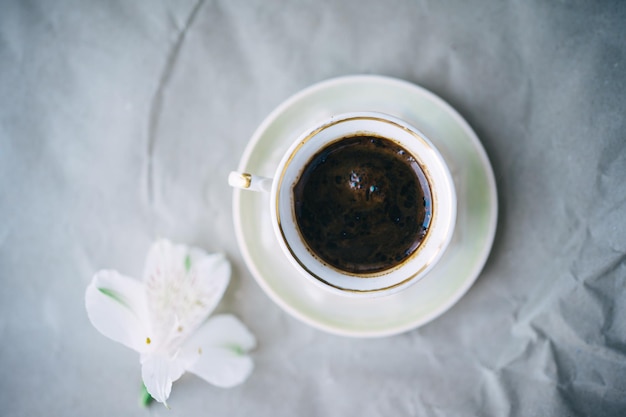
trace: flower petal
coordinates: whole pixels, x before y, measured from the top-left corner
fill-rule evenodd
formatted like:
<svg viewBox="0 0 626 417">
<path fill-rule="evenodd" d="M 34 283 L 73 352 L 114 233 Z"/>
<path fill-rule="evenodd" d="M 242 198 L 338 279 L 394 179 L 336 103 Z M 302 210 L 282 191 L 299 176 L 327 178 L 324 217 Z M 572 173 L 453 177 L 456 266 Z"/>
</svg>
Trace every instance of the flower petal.
<svg viewBox="0 0 626 417">
<path fill-rule="evenodd" d="M 231 348 L 246 352 L 256 347 L 256 338 L 238 318 L 230 314 L 220 314 L 212 317 L 204 323 L 190 339 L 185 344 L 184 349 L 189 345 L 198 344 L 207 347 L 218 347 Z"/>
<path fill-rule="evenodd" d="M 144 280 L 146 288 L 149 314 L 155 339 L 167 344 L 171 350 L 180 345 L 191 333 L 196 330 L 213 310 L 223 295 L 230 278 L 230 264 L 222 254 L 208 254 L 200 249 L 187 247 L 183 245 L 175 245 L 166 240 L 158 240 L 150 249 L 146 264 Z"/>
<path fill-rule="evenodd" d="M 142 378 L 147 391 L 157 401 L 165 404 L 170 394 L 173 382 L 180 378 L 184 374 L 184 369 L 181 362 L 175 359 L 171 359 L 164 355 L 159 355 L 153 354 L 142 357 Z"/>
<path fill-rule="evenodd" d="M 236 352 L 225 348 L 208 348 L 202 350 L 199 358 L 188 371 L 200 377 L 206 381 L 218 387 L 229 388 L 240 384 L 245 381 L 252 372 L 254 366 L 252 359 L 248 356 L 243 356 Z"/>
<path fill-rule="evenodd" d="M 254 336 L 237 318 L 231 315 L 220 315 L 212 318 L 193 335 L 184 345 L 179 355 L 180 360 L 183 361 L 186 370 L 199 376 L 208 382 L 221 387 L 230 387 L 240 384 L 249 376 L 253 369 L 253 363 L 251 358 L 244 354 L 256 346 L 256 340 Z"/>
<path fill-rule="evenodd" d="M 85 303 L 88 316 L 94 327 L 104 335 L 132 349 L 141 352 L 146 349 L 147 328 L 148 324 L 146 318 L 147 313 L 145 295 L 143 285 L 138 281 L 122 275 L 115 271 L 109 270 L 103 270 L 96 273 L 86 291 L 85 298 Z"/>
<path fill-rule="evenodd" d="M 169 240 L 163 239 L 159 239 L 153 243 L 149 250 L 146 260 L 143 277 L 145 282 L 150 277 L 155 275 L 168 276 L 177 276 L 185 273 L 185 260 L 190 249 L 183 245 L 174 245 Z"/>
<path fill-rule="evenodd" d="M 201 291 L 206 295 L 204 307 L 206 311 L 206 315 L 203 320 L 213 311 L 223 296 L 228 286 L 230 280 L 231 270 L 230 264 L 224 255 L 220 253 L 214 254 L 207 254 L 196 262 L 191 268 L 197 275 Z"/>
</svg>

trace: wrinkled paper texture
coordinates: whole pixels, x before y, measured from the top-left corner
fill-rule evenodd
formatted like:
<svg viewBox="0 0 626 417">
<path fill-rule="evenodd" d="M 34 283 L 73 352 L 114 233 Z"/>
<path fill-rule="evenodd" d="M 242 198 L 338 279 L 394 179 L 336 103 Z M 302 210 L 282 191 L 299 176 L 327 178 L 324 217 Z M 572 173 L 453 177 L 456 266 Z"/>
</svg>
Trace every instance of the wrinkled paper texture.
<svg viewBox="0 0 626 417">
<path fill-rule="evenodd" d="M 626 6 L 621 2 L 355 1 L 263 1 L 23 2 L 15 0 L 0 4 L 0 337 L 1 400 L 3 416 L 106 416 L 135 414 L 140 382 L 135 355 L 106 341 L 91 328 L 82 305 L 84 289 L 95 270 L 112 266 L 130 276 L 140 275 L 141 258 L 153 239 L 160 236 L 228 254 L 234 265 L 233 282 L 221 306 L 242 318 L 259 338 L 255 372 L 245 384 L 232 390 L 213 389 L 192 376 L 183 377 L 169 403 L 172 410 L 152 408 L 155 415 L 305 416 L 476 416 L 626 416 L 626 121 Z M 434 91 L 457 109 L 477 132 L 493 164 L 499 192 L 499 224 L 493 250 L 482 274 L 466 296 L 442 317 L 414 331 L 388 338 L 364 340 L 328 335 L 294 319 L 268 299 L 246 268 L 235 240 L 227 173 L 236 168 L 250 136 L 266 116 L 287 97 L 317 81 L 353 73 L 374 73 L 402 78 Z"/>
</svg>

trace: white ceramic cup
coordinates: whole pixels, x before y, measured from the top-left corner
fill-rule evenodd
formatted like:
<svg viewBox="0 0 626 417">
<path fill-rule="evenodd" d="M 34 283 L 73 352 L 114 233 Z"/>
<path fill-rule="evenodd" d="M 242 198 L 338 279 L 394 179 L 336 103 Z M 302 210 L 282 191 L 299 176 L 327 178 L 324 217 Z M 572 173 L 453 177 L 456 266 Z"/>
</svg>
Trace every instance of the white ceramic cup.
<svg viewBox="0 0 626 417">
<path fill-rule="evenodd" d="M 337 294 L 355 297 L 371 297 L 393 294 L 420 280 L 437 262 L 445 251 L 453 234 L 456 217 L 456 196 L 453 181 L 448 168 L 441 154 L 419 130 L 402 120 L 386 114 L 371 112 L 355 112 L 334 116 L 320 124 L 307 130 L 298 137 L 286 152 L 277 167 L 273 179 L 257 176 L 250 173 L 230 172 L 229 183 L 233 187 L 269 193 L 270 214 L 273 228 L 278 242 L 284 254 L 301 274 L 315 284 Z M 431 199 L 430 222 L 425 236 L 415 251 L 399 264 L 377 273 L 359 274 L 340 270 L 324 261 L 311 250 L 300 233 L 295 215 L 293 188 L 309 161 L 322 149 L 339 140 L 355 136 L 370 136 L 386 138 L 396 143 L 410 153 L 420 166 L 429 184 Z"/>
</svg>

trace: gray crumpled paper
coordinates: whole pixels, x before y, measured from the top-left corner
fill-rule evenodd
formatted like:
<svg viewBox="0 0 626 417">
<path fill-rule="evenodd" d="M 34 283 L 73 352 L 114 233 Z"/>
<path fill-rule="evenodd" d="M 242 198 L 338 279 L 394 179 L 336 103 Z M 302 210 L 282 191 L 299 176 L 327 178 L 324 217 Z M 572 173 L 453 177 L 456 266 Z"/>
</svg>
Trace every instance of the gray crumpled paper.
<svg viewBox="0 0 626 417">
<path fill-rule="evenodd" d="M 0 400 L 3 416 L 74 415 L 152 415 L 361 416 L 415 415 L 438 416 L 626 416 L 626 94 L 626 7 L 623 2 L 357 1 L 318 1 L 48 2 L 0 2 L 0 370 Z M 292 94 L 319 80 L 353 73 L 378 73 L 415 82 L 443 97 L 463 115 L 481 138 L 495 170 L 499 194 L 499 226 L 492 254 L 480 278 L 465 297 L 442 317 L 416 330 L 391 338 L 363 340 L 327 335 L 294 319 L 270 302 L 245 267 L 234 237 L 227 173 L 236 167 L 250 135 L 273 108 Z M 170 408 L 136 409 L 140 381 L 137 355 L 99 335 L 88 322 L 83 305 L 84 290 L 95 270 L 107 267 L 138 277 L 149 243 L 158 236 L 226 253 L 234 264 L 233 282 L 219 309 L 237 314 L 257 335 L 256 370 L 245 384 L 230 390 L 217 389 L 188 374 L 174 384 Z"/>
</svg>

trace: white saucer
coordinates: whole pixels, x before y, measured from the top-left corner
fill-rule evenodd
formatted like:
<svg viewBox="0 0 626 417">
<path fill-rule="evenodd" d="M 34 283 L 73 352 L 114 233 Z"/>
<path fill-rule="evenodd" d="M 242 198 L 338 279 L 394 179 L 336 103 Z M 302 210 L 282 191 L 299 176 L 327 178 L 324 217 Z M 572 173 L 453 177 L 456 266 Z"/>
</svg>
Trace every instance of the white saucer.
<svg viewBox="0 0 626 417">
<path fill-rule="evenodd" d="M 284 152 L 302 131 L 334 114 L 356 111 L 374 111 L 390 114 L 405 120 L 424 132 L 441 152 L 450 168 L 455 184 L 458 201 L 457 223 L 451 244 L 437 265 L 421 281 L 401 292 L 385 297 L 369 299 L 349 298 L 333 294 L 307 281 L 284 257 L 272 229 L 269 213 L 269 194 L 235 189 L 233 203 L 236 234 L 245 262 L 261 287 L 283 309 L 301 321 L 330 333 L 360 337 L 386 336 L 403 332 L 425 324 L 445 312 L 466 293 L 481 271 L 490 251 L 495 234 L 497 215 L 497 200 L 494 176 L 486 154 L 476 135 L 462 117 L 444 101 L 430 92 L 408 82 L 382 76 L 349 76 L 329 80 L 312 86 L 291 97 L 270 114 L 257 130 L 246 148 L 238 170 L 264 176 L 272 176 Z"/>
</svg>

